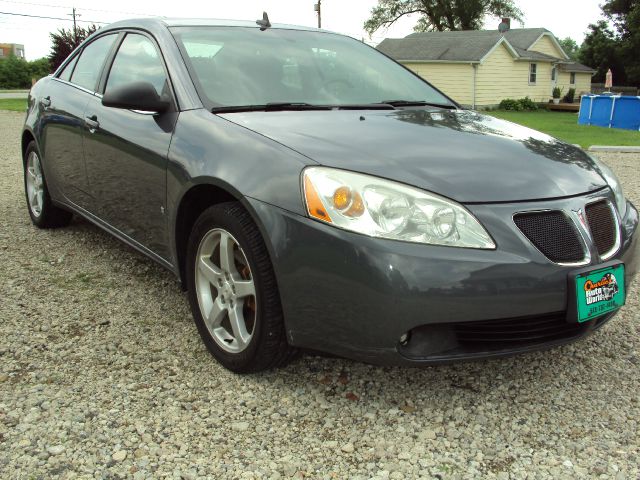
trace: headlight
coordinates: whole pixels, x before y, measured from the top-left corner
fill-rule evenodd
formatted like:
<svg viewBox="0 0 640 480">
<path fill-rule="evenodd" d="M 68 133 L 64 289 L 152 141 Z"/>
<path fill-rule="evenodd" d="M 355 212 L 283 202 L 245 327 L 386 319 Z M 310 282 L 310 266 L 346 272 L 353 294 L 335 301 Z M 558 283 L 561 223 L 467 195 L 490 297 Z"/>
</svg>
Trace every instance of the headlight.
<svg viewBox="0 0 640 480">
<path fill-rule="evenodd" d="M 597 158 L 590 155 L 591 158 L 595 163 L 600 173 L 614 193 L 617 207 L 619 213 L 621 218 L 624 218 L 626 211 L 626 202 L 621 185 L 616 175 L 610 168 Z"/>
<path fill-rule="evenodd" d="M 427 244 L 472 248 L 489 249 L 496 248 L 493 240 L 474 216 L 461 205 L 434 194 L 377 177 L 324 167 L 311 167 L 304 170 L 303 176 L 304 196 L 308 213 L 311 217 L 344 229 L 370 236 Z"/>
</svg>

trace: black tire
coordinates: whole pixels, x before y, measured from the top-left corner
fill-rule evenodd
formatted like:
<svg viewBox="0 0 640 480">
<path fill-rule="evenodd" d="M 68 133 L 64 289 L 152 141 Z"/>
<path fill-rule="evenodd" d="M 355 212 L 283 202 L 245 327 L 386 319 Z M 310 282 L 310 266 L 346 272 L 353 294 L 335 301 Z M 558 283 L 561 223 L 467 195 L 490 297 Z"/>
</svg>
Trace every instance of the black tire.
<svg viewBox="0 0 640 480">
<path fill-rule="evenodd" d="M 189 240 L 186 259 L 186 280 L 190 305 L 197 328 L 206 346 L 214 358 L 226 368 L 237 373 L 252 373 L 285 365 L 295 356 L 296 350 L 288 345 L 279 294 L 273 268 L 263 238 L 248 212 L 238 202 L 228 202 L 211 206 L 200 215 L 193 226 Z M 214 229 L 223 229 L 232 235 L 242 250 L 249 265 L 255 288 L 256 309 L 252 336 L 245 349 L 236 353 L 231 353 L 221 348 L 207 328 L 198 302 L 196 276 L 197 252 L 206 235 Z"/>
<path fill-rule="evenodd" d="M 31 141 L 28 145 L 24 153 L 23 164 L 23 171 L 25 194 L 28 211 L 33 224 L 40 228 L 47 229 L 67 226 L 71 222 L 73 215 L 71 212 L 60 208 L 54 205 L 50 197 L 44 172 L 42 165 L 42 157 L 37 148 L 35 141 Z M 42 180 L 42 203 L 40 213 L 34 211 L 30 203 L 27 185 L 27 179 L 28 173 L 27 168 L 28 160 L 33 152 L 36 154 L 40 165 Z"/>
</svg>

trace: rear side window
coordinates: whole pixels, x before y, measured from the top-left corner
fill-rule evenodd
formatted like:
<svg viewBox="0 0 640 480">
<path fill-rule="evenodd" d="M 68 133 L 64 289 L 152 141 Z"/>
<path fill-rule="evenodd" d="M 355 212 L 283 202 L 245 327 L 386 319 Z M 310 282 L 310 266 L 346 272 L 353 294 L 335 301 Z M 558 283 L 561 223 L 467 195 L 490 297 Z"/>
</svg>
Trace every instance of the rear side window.
<svg viewBox="0 0 640 480">
<path fill-rule="evenodd" d="M 71 78 L 71 82 L 94 92 L 105 60 L 117 36 L 112 34 L 98 38 L 84 48 L 76 65 Z"/>
<path fill-rule="evenodd" d="M 153 42 L 143 35 L 137 34 L 127 34 L 116 55 L 110 71 L 105 91 L 130 83 L 144 81 L 152 84 L 160 97 L 167 92 L 168 87 L 166 74 L 159 54 Z"/>
<path fill-rule="evenodd" d="M 58 77 L 59 78 L 66 81 L 70 81 L 71 75 L 73 71 L 74 67 L 77 62 L 79 56 L 77 54 L 67 65 L 63 70 Z"/>
</svg>

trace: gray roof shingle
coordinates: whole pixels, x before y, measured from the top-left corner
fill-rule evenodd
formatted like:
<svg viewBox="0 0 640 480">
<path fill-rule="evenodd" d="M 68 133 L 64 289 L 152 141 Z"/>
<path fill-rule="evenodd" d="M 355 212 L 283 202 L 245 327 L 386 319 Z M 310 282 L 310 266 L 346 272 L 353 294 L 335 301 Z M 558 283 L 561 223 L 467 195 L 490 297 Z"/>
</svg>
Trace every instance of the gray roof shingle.
<svg viewBox="0 0 640 480">
<path fill-rule="evenodd" d="M 469 31 L 417 32 L 409 35 L 402 39 L 386 39 L 377 46 L 379 50 L 397 60 L 436 61 L 461 61 L 478 62 L 490 51 L 503 36 L 498 30 L 473 30 Z M 552 61 L 559 59 L 540 52 L 527 50 L 542 34 L 551 32 L 543 28 L 524 28 L 510 30 L 504 33 L 505 38 L 518 54 L 523 58 L 528 59 Z"/>
<path fill-rule="evenodd" d="M 521 59 L 541 61 L 562 62 L 561 67 L 566 71 L 588 72 L 593 70 L 586 66 L 560 58 L 528 49 L 543 33 L 552 33 L 544 28 L 522 28 L 509 30 L 503 34 L 497 30 L 443 31 L 445 32 L 419 32 L 413 33 L 402 39 L 385 39 L 376 47 L 382 52 L 398 61 L 463 62 L 478 62 L 485 57 L 503 36 Z"/>
<path fill-rule="evenodd" d="M 489 32 L 477 31 L 469 32 L 431 32 L 423 34 L 412 34 L 402 39 L 385 39 L 377 47 L 380 51 L 397 60 L 479 61 L 496 43 L 500 37 Z"/>
<path fill-rule="evenodd" d="M 585 65 L 575 62 L 566 62 L 559 64 L 559 71 L 569 72 L 586 73 L 594 73 L 597 71 Z"/>
</svg>

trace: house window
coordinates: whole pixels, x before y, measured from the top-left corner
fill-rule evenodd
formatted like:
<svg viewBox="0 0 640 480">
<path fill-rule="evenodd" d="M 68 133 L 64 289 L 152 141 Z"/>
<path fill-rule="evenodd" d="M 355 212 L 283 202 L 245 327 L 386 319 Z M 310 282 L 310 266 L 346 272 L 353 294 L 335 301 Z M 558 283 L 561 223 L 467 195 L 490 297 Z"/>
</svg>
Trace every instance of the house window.
<svg viewBox="0 0 640 480">
<path fill-rule="evenodd" d="M 557 80 L 556 79 L 557 70 L 555 66 L 553 66 L 551 72 L 551 80 L 553 81 Z"/>
<path fill-rule="evenodd" d="M 576 81 L 575 83 L 576 76 L 575 72 L 571 72 L 570 75 L 570 83 L 571 85 L 575 85 Z"/>
<path fill-rule="evenodd" d="M 529 84 L 533 85 L 536 84 L 537 76 L 537 64 L 533 63 L 530 64 L 529 75 Z"/>
</svg>

